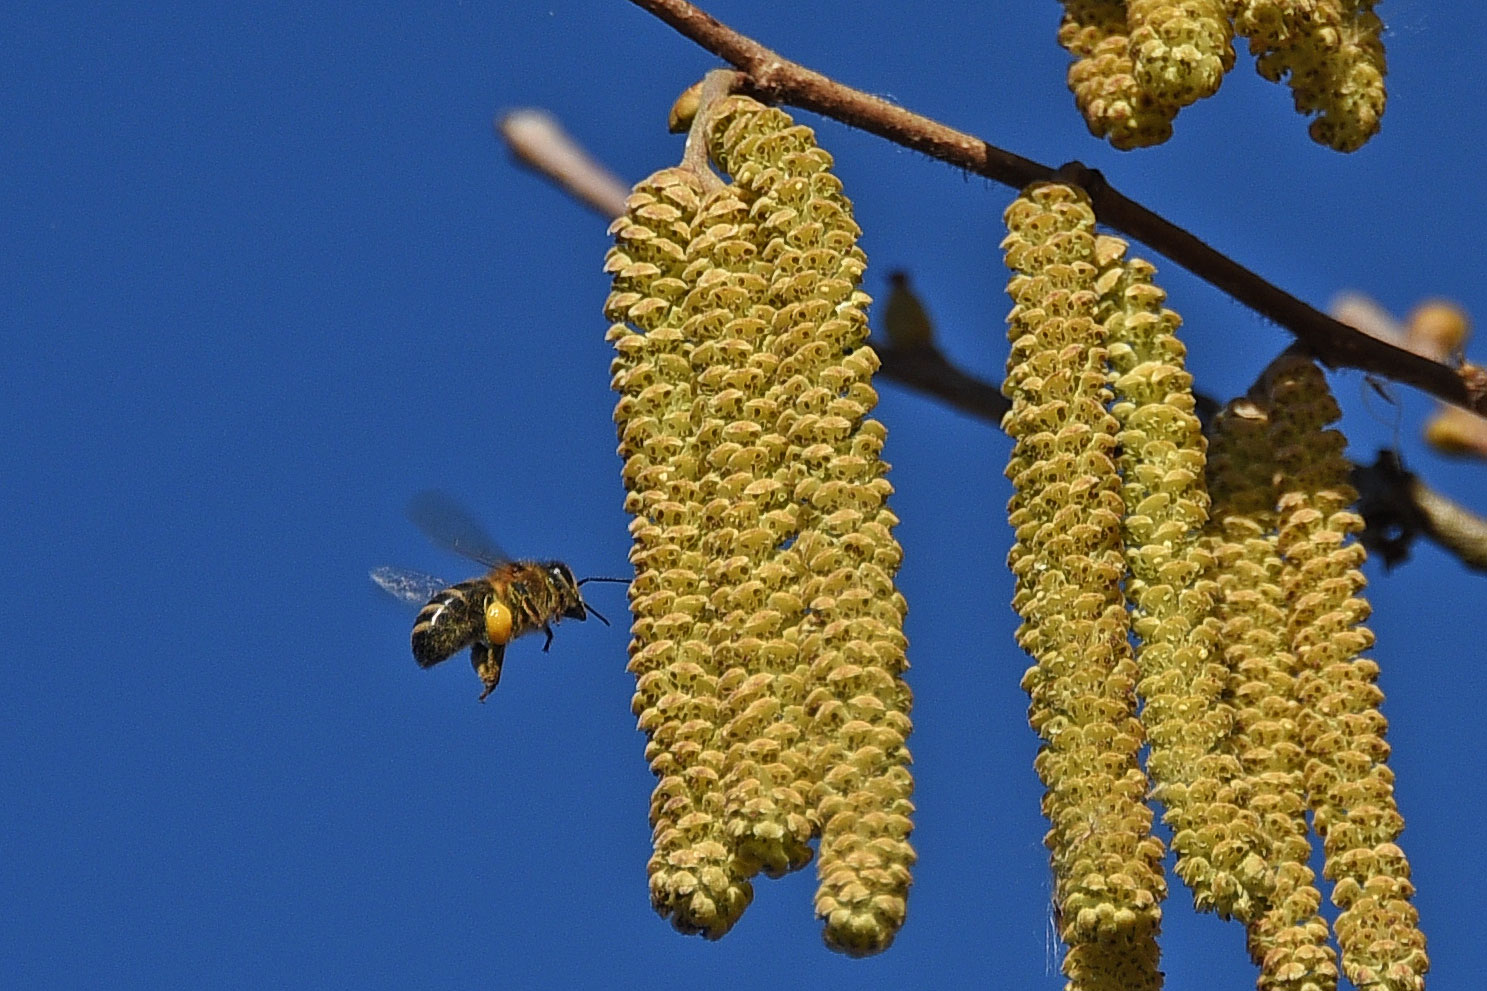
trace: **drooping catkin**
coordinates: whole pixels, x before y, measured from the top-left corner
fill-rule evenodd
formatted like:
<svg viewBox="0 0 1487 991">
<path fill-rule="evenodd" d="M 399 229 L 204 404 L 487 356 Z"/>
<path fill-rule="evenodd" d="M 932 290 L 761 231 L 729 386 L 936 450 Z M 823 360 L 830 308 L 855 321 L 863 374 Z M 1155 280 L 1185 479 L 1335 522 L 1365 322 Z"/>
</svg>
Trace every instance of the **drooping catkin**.
<svg viewBox="0 0 1487 991">
<path fill-rule="evenodd" d="M 1138 82 L 1127 20 L 1125 0 L 1062 0 L 1064 12 L 1058 35 L 1059 44 L 1075 57 L 1068 71 L 1067 84 L 1092 135 L 1108 139 L 1114 147 L 1125 150 L 1159 144 L 1169 139 L 1179 105 L 1158 97 Z"/>
<path fill-rule="evenodd" d="M 1008 561 L 1016 579 L 1014 606 L 1023 618 L 1017 640 L 1036 662 L 1022 678 L 1030 697 L 1029 721 L 1045 742 L 1034 764 L 1046 789 L 1042 807 L 1052 826 L 1046 837 L 1055 879 L 1054 901 L 1059 935 L 1068 948 L 1063 967 L 1073 989 L 1119 986 L 1134 990 L 1160 987 L 1157 943 L 1165 885 L 1161 872 L 1162 843 L 1150 834 L 1151 813 L 1145 802 L 1147 783 L 1136 758 L 1144 738 L 1136 716 L 1136 668 L 1128 641 L 1129 621 L 1121 586 L 1126 570 L 1121 527 L 1124 510 L 1115 458 L 1118 424 L 1107 410 L 1106 329 L 1098 321 L 1098 265 L 1093 211 L 1084 192 L 1061 184 L 1031 185 L 1005 212 L 1008 234 L 1002 245 L 1013 274 L 1007 289 L 1015 304 L 1008 318 L 1011 347 L 1004 391 L 1013 402 L 1003 426 L 1016 442 L 1007 471 L 1016 489 L 1008 508 L 1016 539 Z"/>
<path fill-rule="evenodd" d="M 1166 294 L 1152 282 L 1153 266 L 1139 259 L 1126 259 L 1124 242 L 1104 236 L 1096 241 L 1103 265 L 1100 281 L 1103 323 L 1108 331 L 1115 417 L 1118 422 L 1126 555 L 1130 571 L 1125 593 L 1132 606 L 1143 724 L 1150 746 L 1146 764 L 1178 854 L 1177 871 L 1193 891 L 1196 905 L 1228 915 L 1244 892 L 1233 872 L 1242 868 L 1244 844 L 1230 836 L 1236 813 L 1227 791 L 1240 770 L 1237 760 L 1221 746 L 1233 727 L 1234 710 L 1222 697 L 1228 678 L 1218 646 L 1218 623 L 1212 614 L 1217 591 L 1208 544 L 1198 539 L 1208 516 L 1208 497 L 1204 483 L 1205 447 L 1185 360 L 1185 349 L 1176 335 L 1179 316 L 1162 306 Z"/>
<path fill-rule="evenodd" d="M 1381 36 L 1384 26 L 1372 9 L 1377 0 L 1241 0 L 1236 6 L 1234 25 L 1237 33 L 1248 38 L 1259 74 L 1272 82 L 1288 81 L 1297 112 L 1317 115 L 1308 128 L 1312 139 L 1344 153 L 1357 150 L 1378 131 L 1386 102 L 1386 61 Z"/>
<path fill-rule="evenodd" d="M 1373 644 L 1373 634 L 1362 624 L 1369 612 L 1360 567 L 1366 551 L 1351 537 L 1362 529 L 1362 519 L 1349 509 L 1357 495 L 1350 484 L 1342 434 L 1325 428 L 1340 415 L 1321 371 L 1307 358 L 1290 354 L 1272 365 L 1265 378 L 1273 413 L 1270 437 L 1279 471 L 1278 549 L 1284 560 L 1279 582 L 1289 607 L 1287 637 L 1297 663 L 1296 698 L 1302 703 L 1297 723 L 1305 758 L 1304 785 L 1316 832 L 1323 842 L 1325 876 L 1333 882 L 1333 902 L 1341 911 L 1334 925 L 1345 975 L 1357 986 L 1402 991 L 1422 990 L 1428 965 L 1423 934 L 1419 931 L 1408 862 L 1396 842 L 1404 826 L 1393 796 L 1393 776 L 1387 766 L 1386 720 L 1379 708 L 1384 697 L 1376 685 L 1378 665 L 1360 655 Z"/>
<path fill-rule="evenodd" d="M 1232 30 L 1226 0 L 1126 0 L 1129 29 L 1129 50 L 1138 84 L 1156 100 L 1177 107 L 1185 106 L 1217 92 L 1224 75 L 1233 65 Z"/>
<path fill-rule="evenodd" d="M 906 739 L 911 727 L 902 623 L 906 607 L 893 582 L 902 554 L 890 531 L 898 521 L 885 504 L 891 490 L 880 454 L 886 433 L 879 422 L 865 418 L 878 399 L 869 382 L 879 362 L 868 345 L 867 296 L 856 288 L 866 264 L 846 197 L 809 128 L 796 125 L 781 111 L 735 96 L 715 113 L 713 154 L 749 200 L 760 229 L 760 263 L 772 277 L 766 298 L 774 309 L 775 352 L 784 357 L 775 375 L 780 413 L 774 425 L 788 442 L 774 470 L 783 492 L 799 509 L 793 544 L 785 553 L 799 565 L 803 580 L 796 590 L 807 612 L 791 611 L 801 655 L 809 661 L 809 692 L 805 704 L 820 782 L 812 795 L 821 832 L 817 913 L 825 922 L 824 937 L 831 947 L 857 956 L 884 950 L 904 921 L 913 852 L 909 844 L 912 782 Z"/>
<path fill-rule="evenodd" d="M 629 592 L 633 615 L 630 669 L 638 681 L 633 706 L 649 741 L 645 755 L 659 780 L 651 801 L 654 852 L 648 866 L 652 904 L 680 930 L 718 938 L 734 924 L 752 899 L 752 888 L 726 828 L 721 782 L 726 758 L 721 732 L 724 705 L 714 647 L 729 635 L 708 603 L 706 533 L 702 521 L 707 491 L 719 483 L 708 462 L 711 435 L 721 436 L 724 422 L 700 403 L 690 357 L 699 324 L 726 322 L 728 313 L 685 302 L 698 270 L 718 270 L 717 261 L 739 251 L 728 240 L 701 237 L 715 213 L 739 206 L 727 190 L 707 196 L 696 176 L 684 170 L 662 170 L 636 186 L 623 217 L 611 228 L 617 240 L 605 263 L 615 282 L 605 312 L 615 322 L 608 335 L 618 354 L 613 363 L 613 386 L 620 395 L 616 411 L 633 546 L 630 557 L 637 573 Z"/>
<path fill-rule="evenodd" d="M 1205 542 L 1212 556 L 1219 598 L 1216 610 L 1229 677 L 1226 695 L 1235 710 L 1234 731 L 1225 744 L 1241 768 L 1220 796 L 1234 812 L 1228 824 L 1214 823 L 1215 849 L 1225 851 L 1219 859 L 1232 881 L 1217 908 L 1245 923 L 1251 957 L 1261 968 L 1257 987 L 1263 991 L 1329 991 L 1336 986 L 1338 969 L 1326 922 L 1319 914 L 1321 896 L 1308 863 L 1310 857 L 1296 683 L 1297 666 L 1286 635 L 1287 605 L 1281 582 L 1283 562 L 1277 546 L 1276 463 L 1270 442 L 1270 405 L 1262 397 L 1234 400 L 1217 416 L 1212 429 L 1207 474 L 1213 510 Z"/>
<path fill-rule="evenodd" d="M 1303 46 L 1292 75 L 1293 98 L 1298 112 L 1318 114 L 1309 126 L 1309 134 L 1317 142 L 1342 152 L 1356 151 L 1379 130 L 1386 105 L 1386 58 L 1381 36 L 1384 25 L 1371 9 L 1374 0 L 1360 0 L 1345 5 L 1343 22 L 1337 27 L 1335 43 L 1330 36 L 1310 47 Z"/>
<path fill-rule="evenodd" d="M 652 806 L 656 851 L 650 866 L 653 903 L 681 929 L 720 937 L 747 905 L 753 873 L 780 874 L 806 864 L 811 837 L 821 835 L 817 907 L 829 946 L 856 955 L 885 949 L 904 920 L 910 865 L 909 691 L 905 683 L 904 602 L 892 582 L 900 560 L 881 452 L 885 431 L 866 415 L 877 400 L 870 381 L 878 360 L 866 343 L 868 297 L 856 288 L 865 266 L 848 200 L 810 130 L 749 99 L 733 97 L 700 111 L 701 138 L 732 184 L 683 169 L 662 171 L 637 188 L 606 266 L 616 277 L 609 304 L 621 446 L 634 543 L 632 670 L 637 678 L 636 711 L 651 740 L 646 753 L 660 780 Z"/>
</svg>

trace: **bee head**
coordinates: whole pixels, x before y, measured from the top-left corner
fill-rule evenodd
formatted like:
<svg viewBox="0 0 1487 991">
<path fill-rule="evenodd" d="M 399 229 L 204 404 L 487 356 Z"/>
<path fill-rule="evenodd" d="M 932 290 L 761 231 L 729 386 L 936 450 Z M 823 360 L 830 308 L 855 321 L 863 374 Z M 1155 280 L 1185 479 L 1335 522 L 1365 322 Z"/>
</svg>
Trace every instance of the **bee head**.
<svg viewBox="0 0 1487 991">
<path fill-rule="evenodd" d="M 547 562 L 544 566 L 559 597 L 560 613 L 563 617 L 581 620 L 586 619 L 590 611 L 583 601 L 578 582 L 569 567 L 560 561 Z"/>
<path fill-rule="evenodd" d="M 568 567 L 560 562 L 551 562 L 548 567 L 556 585 L 563 590 L 564 600 L 568 607 L 561 614 L 566 617 L 581 619 L 586 619 L 588 615 L 592 615 L 606 625 L 610 625 L 609 620 L 595 608 L 583 601 L 580 586 L 590 581 L 629 584 L 629 579 L 606 577 L 590 577 L 580 580 L 575 580 L 574 575 Z"/>
</svg>

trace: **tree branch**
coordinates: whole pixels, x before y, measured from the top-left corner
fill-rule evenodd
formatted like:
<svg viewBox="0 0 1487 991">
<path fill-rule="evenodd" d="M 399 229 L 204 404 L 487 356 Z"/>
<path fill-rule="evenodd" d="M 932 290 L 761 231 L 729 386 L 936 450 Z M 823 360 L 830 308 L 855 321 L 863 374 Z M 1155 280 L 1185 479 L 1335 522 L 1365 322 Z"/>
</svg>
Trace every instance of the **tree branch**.
<svg viewBox="0 0 1487 991">
<path fill-rule="evenodd" d="M 1381 451 L 1374 466 L 1353 465 L 1352 482 L 1359 492 L 1358 509 L 1366 522 L 1361 541 L 1391 569 L 1408 558 L 1412 543 L 1424 535 L 1470 568 L 1487 574 L 1487 520 L 1426 486 L 1418 477 L 1404 469 L 1395 451 Z M 884 376 L 913 389 L 940 399 L 951 406 L 998 426 L 1010 404 L 997 387 L 956 369 L 935 347 L 900 348 L 876 345 Z M 1197 398 L 1200 415 L 1206 410 L 1205 422 L 1219 407 L 1213 400 L 1200 394 Z"/>
<path fill-rule="evenodd" d="M 897 348 L 875 341 L 874 348 L 882 363 L 881 371 L 887 377 L 914 390 L 941 400 L 950 406 L 1000 428 L 1002 419 L 1010 408 L 1010 403 L 997 386 L 969 375 L 950 363 L 934 345 L 911 348 Z"/>
<path fill-rule="evenodd" d="M 1391 567 L 1406 558 L 1412 541 L 1424 534 L 1474 569 L 1487 571 L 1487 521 L 1429 489 L 1414 476 L 1404 471 L 1393 454 L 1386 452 L 1374 467 L 1355 466 L 1352 480 L 1360 492 L 1359 508 L 1368 524 L 1362 539 Z M 999 428 L 1010 404 L 997 385 L 963 372 L 933 346 L 895 347 L 879 342 L 874 347 L 882 363 L 882 375 Z M 624 199 L 610 183 L 608 170 L 580 149 L 550 117 L 537 132 L 541 140 L 524 141 L 514 152 L 520 162 L 557 184 L 608 221 L 624 211 Z M 510 144 L 519 139 L 500 123 L 525 114 L 514 112 L 497 121 L 496 133 Z M 1198 411 L 1216 412 L 1217 404 L 1200 394 Z M 590 195 L 592 189 L 608 187 L 606 195 Z"/>
<path fill-rule="evenodd" d="M 1487 372 L 1470 365 L 1457 370 L 1354 330 L 1287 293 L 1110 187 L 1098 172 L 1075 162 L 1057 170 L 998 148 L 985 141 L 836 82 L 787 59 L 725 25 L 686 0 L 630 0 L 742 72 L 740 89 L 770 102 L 785 103 L 818 113 L 1020 190 L 1031 182 L 1056 179 L 1080 185 L 1089 192 L 1100 221 L 1142 242 L 1294 334 L 1311 353 L 1330 367 L 1352 367 L 1418 388 L 1445 401 L 1487 416 Z"/>
<path fill-rule="evenodd" d="M 1404 468 L 1395 451 L 1379 451 L 1376 462 L 1371 466 L 1354 465 L 1350 478 L 1360 494 L 1358 506 L 1367 526 L 1362 538 L 1370 549 L 1380 554 L 1386 566 L 1391 567 L 1407 557 L 1409 546 L 1417 536 L 1425 535 L 1474 570 L 1487 572 L 1487 520 L 1431 489 Z"/>
<path fill-rule="evenodd" d="M 629 186 L 608 170 L 567 134 L 555 117 L 541 110 L 522 109 L 498 116 L 494 122 L 495 131 L 520 162 L 551 179 L 571 195 L 598 212 L 612 218 L 624 212 Z"/>
</svg>

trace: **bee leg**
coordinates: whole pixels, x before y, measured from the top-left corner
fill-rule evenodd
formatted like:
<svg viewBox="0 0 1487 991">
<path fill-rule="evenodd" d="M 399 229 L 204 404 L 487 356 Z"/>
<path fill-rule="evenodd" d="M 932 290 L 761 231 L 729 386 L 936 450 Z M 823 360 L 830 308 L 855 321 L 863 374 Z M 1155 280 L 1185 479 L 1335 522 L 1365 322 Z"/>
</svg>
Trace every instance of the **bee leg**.
<svg viewBox="0 0 1487 991">
<path fill-rule="evenodd" d="M 471 661 L 475 671 L 485 686 L 483 691 L 479 697 L 479 701 L 484 702 L 500 681 L 505 645 L 489 645 L 478 642 L 471 646 Z"/>
<path fill-rule="evenodd" d="M 542 647 L 543 652 L 548 652 L 554 637 L 554 633 L 549 625 L 544 624 L 542 628 L 546 636 L 546 639 L 543 648 Z"/>
</svg>

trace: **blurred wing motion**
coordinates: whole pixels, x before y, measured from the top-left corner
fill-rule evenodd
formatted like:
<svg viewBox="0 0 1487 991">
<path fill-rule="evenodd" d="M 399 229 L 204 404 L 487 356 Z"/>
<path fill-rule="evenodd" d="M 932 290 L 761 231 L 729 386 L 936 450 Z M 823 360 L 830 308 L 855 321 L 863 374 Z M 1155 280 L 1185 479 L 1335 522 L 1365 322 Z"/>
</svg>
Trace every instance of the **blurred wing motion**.
<svg viewBox="0 0 1487 991">
<path fill-rule="evenodd" d="M 370 571 L 370 576 L 377 585 L 394 597 L 412 605 L 422 606 L 447 587 L 449 583 L 435 577 L 411 570 L 393 567 L 380 567 Z"/>
<path fill-rule="evenodd" d="M 448 549 L 489 567 L 493 567 L 511 560 L 469 511 L 449 494 L 440 490 L 426 490 L 415 495 L 408 504 L 407 517 L 436 545 Z"/>
<path fill-rule="evenodd" d="M 584 601 L 580 588 L 587 581 L 625 582 L 617 578 L 576 579 L 569 567 L 560 561 L 510 560 L 468 511 L 445 492 L 430 490 L 419 493 L 408 503 L 408 517 L 435 543 L 488 566 L 490 572 L 451 585 L 434 576 L 395 567 L 380 567 L 369 572 L 373 582 L 402 602 L 422 606 L 409 637 L 413 656 L 420 667 L 428 668 L 469 647 L 472 666 L 484 683 L 482 702 L 499 683 L 506 645 L 520 636 L 539 631 L 546 635 L 545 652 L 553 639 L 552 626 L 564 618 L 584 620 L 591 614 L 607 625 L 608 620 Z"/>
</svg>

